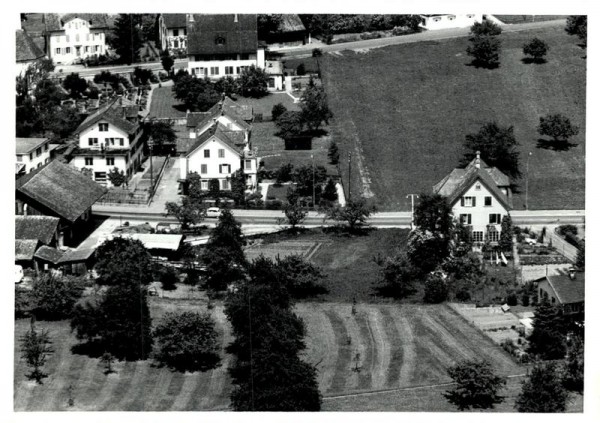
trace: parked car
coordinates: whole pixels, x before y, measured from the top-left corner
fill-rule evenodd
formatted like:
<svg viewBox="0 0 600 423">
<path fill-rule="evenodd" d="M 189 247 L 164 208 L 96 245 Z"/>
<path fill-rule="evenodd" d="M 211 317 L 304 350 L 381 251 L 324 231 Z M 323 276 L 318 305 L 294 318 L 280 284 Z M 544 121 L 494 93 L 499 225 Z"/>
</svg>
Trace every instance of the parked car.
<svg viewBox="0 0 600 423">
<path fill-rule="evenodd" d="M 206 210 L 206 217 L 209 218 L 218 218 L 221 214 L 221 209 L 218 207 L 211 207 Z"/>
</svg>

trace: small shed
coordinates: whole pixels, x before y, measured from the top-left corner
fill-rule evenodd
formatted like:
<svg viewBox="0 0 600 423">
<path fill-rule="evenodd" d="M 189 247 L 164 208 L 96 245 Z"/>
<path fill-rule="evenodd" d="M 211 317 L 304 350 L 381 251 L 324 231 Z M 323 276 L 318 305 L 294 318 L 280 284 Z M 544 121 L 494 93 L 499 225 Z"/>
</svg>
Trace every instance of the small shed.
<svg viewBox="0 0 600 423">
<path fill-rule="evenodd" d="M 64 252 L 58 249 L 44 245 L 37 250 L 34 255 L 34 263 L 36 271 L 47 271 L 53 269 L 57 269 L 60 267 L 59 263 L 64 254 Z"/>
<path fill-rule="evenodd" d="M 538 292 L 540 300 L 544 299 L 548 300 L 551 304 L 556 304 L 562 306 L 564 313 L 569 315 L 581 313 L 584 309 L 585 291 L 585 273 L 572 270 L 567 274 L 548 275 L 538 281 Z"/>
</svg>

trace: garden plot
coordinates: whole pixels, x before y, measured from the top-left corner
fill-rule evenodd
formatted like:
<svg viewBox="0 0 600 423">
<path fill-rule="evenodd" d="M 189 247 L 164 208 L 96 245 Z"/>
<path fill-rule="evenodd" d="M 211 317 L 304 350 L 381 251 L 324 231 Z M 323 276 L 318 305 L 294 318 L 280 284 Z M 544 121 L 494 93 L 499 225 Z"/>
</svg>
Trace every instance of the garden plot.
<svg viewBox="0 0 600 423">
<path fill-rule="evenodd" d="M 255 259 L 262 255 L 267 258 L 274 259 L 278 257 L 283 258 L 292 255 L 299 255 L 307 259 L 318 249 L 321 243 L 310 241 L 282 241 L 282 242 L 263 244 L 258 243 L 250 246 L 245 250 L 246 257 L 250 261 Z"/>
</svg>

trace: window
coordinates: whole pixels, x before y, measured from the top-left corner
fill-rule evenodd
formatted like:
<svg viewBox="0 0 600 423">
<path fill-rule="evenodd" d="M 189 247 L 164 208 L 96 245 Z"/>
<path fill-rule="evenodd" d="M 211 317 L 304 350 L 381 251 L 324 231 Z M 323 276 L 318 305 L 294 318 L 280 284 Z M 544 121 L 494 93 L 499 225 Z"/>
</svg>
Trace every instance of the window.
<svg viewBox="0 0 600 423">
<path fill-rule="evenodd" d="M 88 140 L 89 146 L 93 146 L 98 144 L 98 138 L 89 138 Z"/>
<path fill-rule="evenodd" d="M 37 164 L 37 168 L 39 168 L 43 165 L 42 164 L 41 162 Z"/>
<path fill-rule="evenodd" d="M 210 158 L 210 151 L 209 149 L 205 149 L 204 152 L 204 158 Z"/>
<path fill-rule="evenodd" d="M 108 123 L 100 123 L 99 126 L 99 130 L 100 132 L 104 132 L 108 131 Z"/>
<path fill-rule="evenodd" d="M 484 198 L 484 205 L 487 206 L 492 206 L 492 198 L 491 196 L 487 196 L 485 197 Z"/>
<path fill-rule="evenodd" d="M 178 41 L 177 39 L 173 41 L 173 44 L 174 48 L 179 48 L 179 39 Z"/>
<path fill-rule="evenodd" d="M 460 214 L 460 222 L 463 224 L 467 225 L 471 225 L 471 214 Z"/>
<path fill-rule="evenodd" d="M 477 190 L 481 190 L 481 185 L 482 184 L 478 183 L 475 185 L 475 189 Z"/>
<path fill-rule="evenodd" d="M 50 161 L 49 157 L 48 159 L 47 157 L 44 162 L 46 164 Z"/>
<path fill-rule="evenodd" d="M 240 74 L 241 73 L 241 69 L 238 65 L 238 67 L 236 67 L 236 74 Z"/>
<path fill-rule="evenodd" d="M 436 18 L 434 18 L 433 20 L 434 22 L 438 22 L 442 19 L 438 17 Z"/>
<path fill-rule="evenodd" d="M 209 184 L 208 180 L 201 180 L 201 190 L 208 190 L 209 188 Z"/>
<path fill-rule="evenodd" d="M 275 86 L 275 79 L 273 78 L 269 78 L 268 83 L 268 87 L 270 88 L 274 88 Z"/>
<path fill-rule="evenodd" d="M 68 43 L 70 40 L 70 36 L 68 35 L 66 35 L 66 42 Z"/>
<path fill-rule="evenodd" d="M 490 242 L 498 242 L 499 238 L 499 232 L 494 230 L 495 231 L 492 231 L 488 232 L 488 238 Z"/>
<path fill-rule="evenodd" d="M 89 34 L 90 36 L 89 32 L 87 35 L 86 33 L 86 41 L 89 41 Z"/>
<path fill-rule="evenodd" d="M 178 29 L 174 29 L 173 32 L 173 36 L 179 36 L 179 31 Z"/>
<path fill-rule="evenodd" d="M 225 69 L 225 73 L 226 75 L 230 75 L 233 74 L 233 66 L 226 66 Z"/>
<path fill-rule="evenodd" d="M 228 164 L 223 164 L 219 165 L 219 173 L 224 174 L 230 174 L 231 172 L 231 166 Z"/>
<path fill-rule="evenodd" d="M 70 54 L 71 53 L 71 49 L 70 47 L 66 47 L 65 52 L 66 54 Z"/>
<path fill-rule="evenodd" d="M 230 181 L 226 179 L 225 180 L 221 180 L 221 189 L 224 190 L 229 190 L 230 188 Z"/>
<path fill-rule="evenodd" d="M 108 157 L 110 158 L 106 158 L 106 165 L 109 166 L 114 166 L 114 158 L 112 157 Z"/>
<path fill-rule="evenodd" d="M 88 166 L 92 166 L 93 164 L 93 158 L 89 157 L 86 157 L 85 160 L 85 165 Z"/>
<path fill-rule="evenodd" d="M 500 214 L 489 214 L 489 224 L 499 224 L 501 223 L 502 215 Z"/>
<path fill-rule="evenodd" d="M 119 142 L 119 146 L 124 146 L 124 138 L 118 138 Z"/>
<path fill-rule="evenodd" d="M 76 42 L 79 42 L 80 40 L 79 34 L 76 34 Z"/>
<path fill-rule="evenodd" d="M 252 160 L 245 160 L 245 169 L 249 169 L 248 170 L 252 169 Z"/>
<path fill-rule="evenodd" d="M 210 69 L 211 75 L 219 75 L 219 67 L 211 67 Z"/>
<path fill-rule="evenodd" d="M 223 149 L 219 149 L 218 152 L 218 157 L 220 158 L 224 158 L 225 156 L 225 150 Z"/>
<path fill-rule="evenodd" d="M 215 44 L 220 46 L 225 45 L 226 40 L 225 39 L 224 37 L 220 36 L 219 36 L 215 38 Z"/>
<path fill-rule="evenodd" d="M 40 147 L 36 149 L 36 157 L 39 157 L 42 153 L 42 148 Z"/>
<path fill-rule="evenodd" d="M 100 46 L 96 45 L 94 47 L 94 52 L 98 52 L 99 51 L 99 47 Z"/>
<path fill-rule="evenodd" d="M 186 36 L 187 34 L 187 30 L 185 27 L 183 30 L 183 35 Z"/>
<path fill-rule="evenodd" d="M 206 164 L 202 164 L 201 167 L 201 174 L 207 174 L 207 166 Z"/>
<path fill-rule="evenodd" d="M 474 231 L 473 233 L 472 231 L 473 242 L 483 242 L 483 231 Z"/>
<path fill-rule="evenodd" d="M 111 145 L 114 146 L 114 138 L 105 138 L 105 145 L 107 146 Z"/>
<path fill-rule="evenodd" d="M 29 155 L 29 159 L 30 161 L 33 160 L 33 153 L 30 153 Z"/>
<path fill-rule="evenodd" d="M 17 162 L 21 162 L 23 161 L 23 157 L 24 156 L 20 155 L 15 156 L 17 157 Z"/>
<path fill-rule="evenodd" d="M 49 145 L 47 144 L 45 144 L 44 149 L 44 151 L 48 151 L 49 147 Z"/>
<path fill-rule="evenodd" d="M 475 207 L 476 205 L 476 198 L 471 196 L 463 196 L 461 200 L 461 206 L 466 207 Z"/>
<path fill-rule="evenodd" d="M 107 172 L 95 172 L 95 180 L 98 181 L 106 181 L 107 178 L 106 173 Z"/>
<path fill-rule="evenodd" d="M 61 53 L 61 49 L 60 48 L 56 48 L 56 50 L 55 48 L 56 54 L 60 54 Z"/>
<path fill-rule="evenodd" d="M 85 46 L 84 50 L 87 54 L 89 51 L 89 46 Z"/>
</svg>

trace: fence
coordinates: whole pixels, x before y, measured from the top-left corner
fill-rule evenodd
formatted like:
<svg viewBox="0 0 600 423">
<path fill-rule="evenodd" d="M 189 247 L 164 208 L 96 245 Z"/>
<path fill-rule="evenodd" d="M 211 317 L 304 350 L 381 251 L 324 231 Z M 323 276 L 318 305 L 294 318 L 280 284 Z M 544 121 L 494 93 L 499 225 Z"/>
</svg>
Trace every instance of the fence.
<svg viewBox="0 0 600 423">
<path fill-rule="evenodd" d="M 563 239 L 557 234 L 553 231 L 548 231 L 547 234 L 549 239 L 549 243 L 561 254 L 573 262 L 575 262 L 577 258 L 578 253 L 578 249 L 574 246 L 570 244 Z"/>
</svg>

